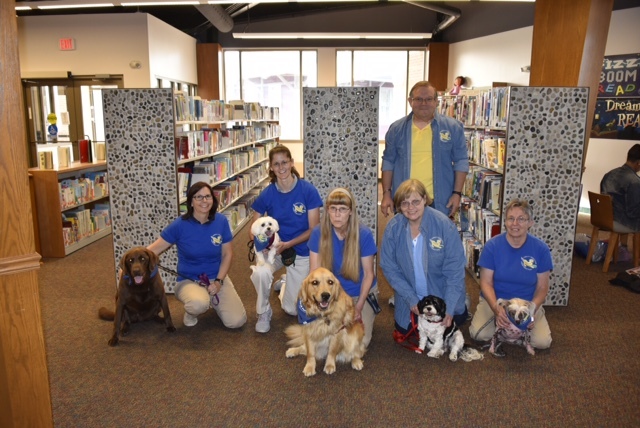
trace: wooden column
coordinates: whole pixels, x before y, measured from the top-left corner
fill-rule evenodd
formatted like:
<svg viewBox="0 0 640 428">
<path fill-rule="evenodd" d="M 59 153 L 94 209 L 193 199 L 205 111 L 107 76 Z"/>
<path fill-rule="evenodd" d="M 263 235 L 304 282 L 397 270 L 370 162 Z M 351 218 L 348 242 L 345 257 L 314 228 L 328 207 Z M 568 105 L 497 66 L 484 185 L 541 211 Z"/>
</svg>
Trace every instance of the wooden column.
<svg viewBox="0 0 640 428">
<path fill-rule="evenodd" d="M 209 100 L 215 100 L 220 99 L 220 72 L 219 68 L 221 63 L 222 47 L 216 43 L 198 43 L 196 46 L 197 72 L 198 84 L 198 94 L 201 98 Z"/>
<path fill-rule="evenodd" d="M 588 120 L 593 119 L 600 76 L 613 6 L 613 0 L 536 0 L 533 36 L 530 86 L 581 86 L 590 88 L 589 102 L 587 116 Z"/>
<path fill-rule="evenodd" d="M 18 53 L 18 39 L 14 0 L 0 1 L 0 62 L 2 69 L 0 76 L 0 181 L 3 185 L 0 203 L 0 277 L 0 424 L 4 427 L 53 427 L 53 421 L 38 286 L 38 274 L 40 255 L 35 252 L 34 237 L 25 145 L 25 128 Z"/>
<path fill-rule="evenodd" d="M 427 48 L 429 54 L 427 68 L 428 81 L 435 86 L 438 91 L 445 91 L 449 85 L 448 79 L 449 43 L 430 42 Z"/>
</svg>

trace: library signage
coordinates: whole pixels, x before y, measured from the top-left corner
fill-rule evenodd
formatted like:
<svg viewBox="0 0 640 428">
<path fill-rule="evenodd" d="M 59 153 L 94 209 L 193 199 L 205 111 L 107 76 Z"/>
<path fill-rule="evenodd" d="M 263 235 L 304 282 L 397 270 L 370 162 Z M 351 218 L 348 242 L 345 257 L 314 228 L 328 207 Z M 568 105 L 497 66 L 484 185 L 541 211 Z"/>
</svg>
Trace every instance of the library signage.
<svg viewBox="0 0 640 428">
<path fill-rule="evenodd" d="M 640 53 L 609 56 L 604 57 L 599 86 L 597 99 L 591 133 L 591 137 L 600 138 L 634 140 L 640 140 Z"/>
</svg>

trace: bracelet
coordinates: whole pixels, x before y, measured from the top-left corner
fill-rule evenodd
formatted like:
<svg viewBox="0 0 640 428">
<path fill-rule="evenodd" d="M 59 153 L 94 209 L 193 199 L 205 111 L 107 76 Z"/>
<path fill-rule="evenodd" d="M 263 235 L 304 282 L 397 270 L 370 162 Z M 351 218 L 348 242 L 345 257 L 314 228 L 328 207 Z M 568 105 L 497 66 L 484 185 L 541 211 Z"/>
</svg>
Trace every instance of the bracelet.
<svg viewBox="0 0 640 428">
<path fill-rule="evenodd" d="M 390 188 L 385 190 L 384 189 L 383 194 L 387 192 L 391 192 L 392 188 L 391 190 Z"/>
<path fill-rule="evenodd" d="M 219 282 L 222 287 L 223 285 L 223 280 L 219 278 L 215 278 L 214 281 L 215 282 Z"/>
<path fill-rule="evenodd" d="M 462 196 L 462 192 L 458 191 L 454 191 L 456 190 L 452 191 L 452 194 L 455 194 L 461 197 Z"/>
</svg>

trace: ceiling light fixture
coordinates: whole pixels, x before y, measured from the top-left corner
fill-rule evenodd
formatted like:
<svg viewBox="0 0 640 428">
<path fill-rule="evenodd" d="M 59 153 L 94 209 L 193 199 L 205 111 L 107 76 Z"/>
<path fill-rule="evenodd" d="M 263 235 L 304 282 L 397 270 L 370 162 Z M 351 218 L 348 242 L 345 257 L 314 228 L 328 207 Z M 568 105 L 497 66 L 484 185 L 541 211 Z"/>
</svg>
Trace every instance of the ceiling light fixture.
<svg viewBox="0 0 640 428">
<path fill-rule="evenodd" d="M 61 3 L 59 4 L 37 5 L 36 8 L 43 10 L 63 9 L 84 8 L 93 8 L 110 7 L 114 7 L 114 3 L 93 3 L 71 4 L 67 4 Z"/>
<path fill-rule="evenodd" d="M 259 33 L 233 33 L 233 37 L 237 39 L 431 39 L 432 33 Z"/>
</svg>

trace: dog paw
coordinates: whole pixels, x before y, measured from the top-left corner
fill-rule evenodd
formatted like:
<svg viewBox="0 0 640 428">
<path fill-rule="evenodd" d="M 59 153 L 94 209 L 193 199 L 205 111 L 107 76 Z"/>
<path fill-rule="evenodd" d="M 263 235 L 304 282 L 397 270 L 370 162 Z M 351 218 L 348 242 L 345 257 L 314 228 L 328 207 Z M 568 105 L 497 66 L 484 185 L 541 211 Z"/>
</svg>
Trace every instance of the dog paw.
<svg viewBox="0 0 640 428">
<path fill-rule="evenodd" d="M 535 355 L 535 351 L 533 347 L 529 346 L 526 348 L 528 353 L 529 354 L 533 356 Z"/>
<path fill-rule="evenodd" d="M 351 365 L 354 370 L 358 370 L 359 371 L 363 369 L 363 363 L 362 359 L 358 358 L 354 358 L 352 361 Z"/>
<path fill-rule="evenodd" d="M 432 350 L 426 355 L 429 357 L 434 358 L 438 358 L 443 355 L 443 351 L 439 350 Z"/>
<path fill-rule="evenodd" d="M 450 361 L 455 362 L 458 360 L 458 356 L 457 353 L 451 353 L 449 356 Z"/>
<path fill-rule="evenodd" d="M 176 330 L 175 326 L 172 325 L 167 327 L 167 331 L 172 333 L 176 331 Z"/>
<path fill-rule="evenodd" d="M 330 374 L 328 375 L 335 373 L 336 369 L 336 368 L 335 364 L 330 363 L 326 363 L 328 364 L 325 364 L 324 369 L 323 371 L 327 374 Z"/>
<path fill-rule="evenodd" d="M 306 377 L 310 377 L 315 375 L 316 373 L 315 367 L 312 367 L 308 365 L 306 365 L 303 371 L 303 372 Z"/>
<path fill-rule="evenodd" d="M 289 350 L 288 348 L 285 354 L 287 358 L 292 358 L 298 355 L 298 353 L 295 349 L 291 348 Z"/>
<path fill-rule="evenodd" d="M 118 337 L 113 336 L 108 342 L 108 345 L 112 347 L 113 347 L 118 345 L 119 341 Z"/>
</svg>

